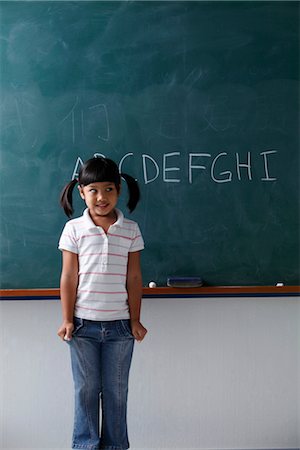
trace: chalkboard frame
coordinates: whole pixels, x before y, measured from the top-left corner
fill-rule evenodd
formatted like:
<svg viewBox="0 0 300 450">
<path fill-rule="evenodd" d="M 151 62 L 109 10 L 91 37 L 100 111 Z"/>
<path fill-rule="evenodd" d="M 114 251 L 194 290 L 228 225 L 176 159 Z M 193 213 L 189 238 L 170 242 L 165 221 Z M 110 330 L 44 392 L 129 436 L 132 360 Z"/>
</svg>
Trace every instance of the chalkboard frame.
<svg viewBox="0 0 300 450">
<path fill-rule="evenodd" d="M 300 286 L 219 286 L 217 287 L 185 288 L 171 288 L 167 287 L 147 288 L 143 288 L 143 299 L 168 298 L 199 298 L 234 298 L 269 297 L 300 297 Z M 60 300 L 60 289 L 27 289 L 17 290 L 0 290 L 0 301 L 41 300 Z"/>
<path fill-rule="evenodd" d="M 147 245 L 142 257 L 145 284 L 154 279 L 160 286 L 170 276 L 201 275 L 206 285 L 271 284 L 279 280 L 292 285 L 298 283 L 299 258 L 296 216 L 299 182 L 293 181 L 299 158 L 299 137 L 294 125 L 299 115 L 299 107 L 290 110 L 286 100 L 295 91 L 298 82 L 297 60 L 288 56 L 295 53 L 295 12 L 300 6 L 292 2 L 129 2 L 51 2 L 1 2 L 0 8 L 8 12 L 2 24 L 6 39 L 1 40 L 8 58 L 1 81 L 7 94 L 2 161 L 4 170 L 1 191 L 1 221 L 3 232 L 0 266 L 3 288 L 50 287 L 58 285 L 60 257 L 55 247 L 65 219 L 58 209 L 59 190 L 72 175 L 76 158 L 91 157 L 91 149 L 82 151 L 82 144 L 94 144 L 96 139 L 82 139 L 89 129 L 94 133 L 95 117 L 102 120 L 98 138 L 101 143 L 93 152 L 124 159 L 124 168 L 143 175 L 142 202 L 133 217 L 141 226 Z M 87 76 L 76 52 L 79 47 L 85 59 L 113 70 L 103 82 L 95 81 L 97 73 L 89 70 Z M 124 51 L 136 30 L 140 33 L 136 13 L 140 19 L 149 14 L 151 27 L 142 30 L 146 37 L 140 47 L 135 45 Z M 166 227 L 158 237 L 153 234 L 153 224 L 165 206 L 156 201 L 158 191 L 164 195 L 169 209 L 163 216 Z M 106 35 L 89 35 L 83 17 L 88 17 L 89 11 L 94 15 L 91 31 L 108 18 L 110 27 Z M 30 187 L 35 176 L 42 189 L 52 195 L 50 209 Z M 131 82 L 130 62 L 149 57 L 149 63 L 142 66 Z M 57 60 L 70 55 L 70 60 L 57 78 Z M 33 218 L 38 206 L 43 206 L 38 225 Z M 63 22 L 63 32 L 58 26 L 55 43 L 51 37 L 55 26 Z M 151 166 L 154 173 L 158 165 L 161 177 L 152 181 Z M 106 50 L 99 60 L 95 58 L 100 44 Z M 185 216 L 172 231 L 168 231 L 175 219 Z M 186 105 L 178 115 L 172 113 L 178 104 Z M 28 44 L 36 35 L 38 45 L 32 49 Z M 197 34 L 198 19 L 201 23 L 205 34 Z M 14 215 L 14 205 L 22 212 L 21 219 Z M 160 16 L 165 19 L 163 28 L 157 25 Z M 192 235 L 190 231 L 195 222 L 199 230 Z M 108 128 L 108 113 L 115 116 Z M 50 167 L 46 177 L 41 166 Z M 186 184 L 178 190 L 180 177 Z M 238 189 L 231 188 L 233 176 Z M 185 208 L 186 199 L 190 202 L 187 215 Z M 224 35 L 216 33 L 219 28 L 226 31 Z M 41 254 L 46 258 L 41 264 L 38 260 Z M 234 225 L 232 217 L 237 218 L 238 226 Z M 54 21 L 61 14 L 62 22 Z M 58 177 L 60 186 L 53 186 Z M 258 189 L 250 189 L 257 182 Z M 37 235 L 31 239 L 32 229 Z"/>
</svg>

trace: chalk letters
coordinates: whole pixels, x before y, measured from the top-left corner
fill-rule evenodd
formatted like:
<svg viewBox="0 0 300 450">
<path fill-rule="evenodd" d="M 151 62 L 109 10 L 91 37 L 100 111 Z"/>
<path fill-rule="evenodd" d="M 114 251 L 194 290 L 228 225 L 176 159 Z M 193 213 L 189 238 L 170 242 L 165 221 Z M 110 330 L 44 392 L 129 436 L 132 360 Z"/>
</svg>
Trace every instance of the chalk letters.
<svg viewBox="0 0 300 450">
<path fill-rule="evenodd" d="M 183 155 L 179 152 L 171 152 L 156 156 L 155 157 L 148 154 L 144 154 L 129 152 L 122 156 L 119 162 L 119 171 L 122 172 L 123 165 L 126 160 L 128 167 L 125 172 L 131 173 L 130 166 L 132 159 L 141 159 L 141 175 L 134 174 L 140 182 L 144 182 L 145 185 L 152 183 L 160 179 L 165 183 L 179 183 L 188 182 L 190 185 L 200 181 L 209 181 L 219 184 L 234 182 L 251 182 L 255 180 L 262 182 L 273 182 L 278 179 L 270 174 L 270 163 L 269 159 L 279 152 L 275 150 L 267 150 L 259 153 L 259 154 L 247 151 L 245 163 L 245 156 L 238 153 L 229 154 L 228 152 L 221 152 L 215 155 L 208 153 L 190 153 Z M 73 172 L 73 178 L 77 177 L 81 165 L 83 164 L 81 157 L 77 157 Z M 110 155 L 95 153 L 93 157 L 110 157 Z M 177 163 L 171 163 L 171 158 L 177 158 Z M 253 160 L 256 164 L 256 172 L 254 172 Z M 227 168 L 231 170 L 223 170 Z"/>
</svg>

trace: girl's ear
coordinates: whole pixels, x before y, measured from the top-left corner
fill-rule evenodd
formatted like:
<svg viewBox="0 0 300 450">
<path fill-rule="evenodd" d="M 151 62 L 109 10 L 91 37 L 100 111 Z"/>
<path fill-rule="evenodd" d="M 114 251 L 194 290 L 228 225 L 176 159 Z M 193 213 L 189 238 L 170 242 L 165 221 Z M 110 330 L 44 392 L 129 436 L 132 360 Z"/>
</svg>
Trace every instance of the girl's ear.
<svg viewBox="0 0 300 450">
<path fill-rule="evenodd" d="M 120 196 L 121 192 L 121 182 L 118 187 L 118 196 Z"/>
<path fill-rule="evenodd" d="M 84 201 L 85 199 L 84 192 L 82 186 L 80 185 L 78 185 L 78 189 L 81 197 Z"/>
</svg>

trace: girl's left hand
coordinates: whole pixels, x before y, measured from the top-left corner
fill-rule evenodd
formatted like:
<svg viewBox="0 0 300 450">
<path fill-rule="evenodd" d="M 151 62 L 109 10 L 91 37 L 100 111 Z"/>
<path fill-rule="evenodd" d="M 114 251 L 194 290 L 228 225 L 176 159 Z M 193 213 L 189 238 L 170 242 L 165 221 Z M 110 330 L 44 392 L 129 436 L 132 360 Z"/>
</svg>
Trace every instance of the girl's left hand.
<svg viewBox="0 0 300 450">
<path fill-rule="evenodd" d="M 137 341 L 141 342 L 144 338 L 147 333 L 147 329 L 137 320 L 131 320 L 131 330 L 134 337 Z"/>
</svg>

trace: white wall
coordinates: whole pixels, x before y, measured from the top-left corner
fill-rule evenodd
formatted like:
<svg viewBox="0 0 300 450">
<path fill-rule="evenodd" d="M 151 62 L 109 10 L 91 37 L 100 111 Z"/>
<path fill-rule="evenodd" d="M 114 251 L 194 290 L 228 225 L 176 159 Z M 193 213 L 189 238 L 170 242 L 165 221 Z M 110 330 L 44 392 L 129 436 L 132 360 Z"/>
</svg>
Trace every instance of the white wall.
<svg viewBox="0 0 300 450">
<path fill-rule="evenodd" d="M 129 428 L 132 450 L 143 449 L 283 449 L 300 447 L 299 393 L 300 298 L 254 298 L 224 299 L 145 299 L 143 305 L 143 321 L 150 331 L 144 343 L 136 345 L 131 375 L 129 406 Z M 0 333 L 1 357 L 0 382 L 1 395 L 0 420 L 1 431 L 0 444 L 1 449 L 23 448 L 48 449 L 69 448 L 72 429 L 73 397 L 68 348 L 55 334 L 60 322 L 60 305 L 58 301 L 0 301 L 1 329 Z"/>
</svg>

